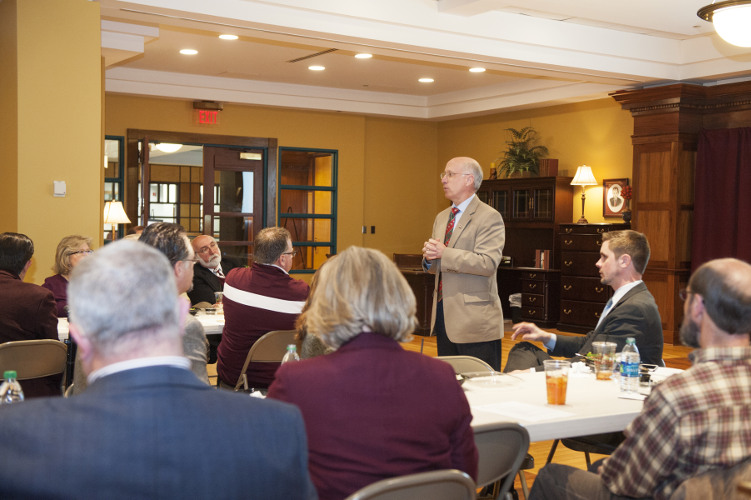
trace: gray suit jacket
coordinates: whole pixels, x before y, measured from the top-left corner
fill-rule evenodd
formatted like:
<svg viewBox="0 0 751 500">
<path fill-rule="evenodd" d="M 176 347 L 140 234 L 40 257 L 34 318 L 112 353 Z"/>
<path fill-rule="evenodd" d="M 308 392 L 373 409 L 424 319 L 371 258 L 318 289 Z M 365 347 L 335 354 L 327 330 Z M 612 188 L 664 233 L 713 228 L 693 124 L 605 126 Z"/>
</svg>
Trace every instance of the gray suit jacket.
<svg viewBox="0 0 751 500">
<path fill-rule="evenodd" d="M 0 498 L 106 498 L 111 499 L 244 498 L 283 499 L 316 497 L 307 469 L 307 444 L 304 426 L 299 410 L 291 405 L 212 388 L 200 382 L 188 370 L 164 366 L 128 370 L 104 377 L 94 382 L 85 393 L 69 398 L 46 398 L 0 407 Z"/>
<path fill-rule="evenodd" d="M 454 343 L 484 342 L 501 339 L 503 335 L 503 315 L 497 287 L 497 272 L 505 242 L 505 227 L 501 214 L 475 196 L 461 217 L 441 258 L 432 261 L 428 270 L 424 260 L 422 268 L 436 274 L 431 326 L 435 325 L 436 296 L 438 285 L 438 274 L 442 272 L 443 288 L 443 309 L 447 336 Z M 443 241 L 450 212 L 450 207 L 438 214 L 433 225 L 432 238 Z"/>
<path fill-rule="evenodd" d="M 660 315 L 654 299 L 643 282 L 637 285 L 624 295 L 595 330 L 590 331 L 586 336 L 558 336 L 555 349 L 550 353 L 554 356 L 560 356 L 573 357 L 577 352 L 584 355 L 593 350 L 592 343 L 596 341 L 616 342 L 617 346 L 616 351 L 620 352 L 624 346 L 627 337 L 634 337 L 639 350 L 642 363 L 662 365 L 663 335 Z"/>
</svg>

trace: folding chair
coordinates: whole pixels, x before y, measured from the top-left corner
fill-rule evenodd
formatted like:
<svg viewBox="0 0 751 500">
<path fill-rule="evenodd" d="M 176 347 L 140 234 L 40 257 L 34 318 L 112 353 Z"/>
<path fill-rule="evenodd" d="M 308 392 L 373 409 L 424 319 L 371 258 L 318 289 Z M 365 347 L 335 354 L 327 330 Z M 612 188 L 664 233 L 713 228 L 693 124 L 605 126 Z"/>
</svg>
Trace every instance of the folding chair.
<svg viewBox="0 0 751 500">
<path fill-rule="evenodd" d="M 517 423 L 509 422 L 483 425 L 474 428 L 474 435 L 479 457 L 477 486 L 480 487 L 493 484 L 492 498 L 501 500 L 511 489 L 514 479 L 526 457 L 529 446 L 529 435 L 526 429 Z"/>
<path fill-rule="evenodd" d="M 67 351 L 65 344 L 61 341 L 48 339 L 35 340 L 13 341 L 0 344 L 0 374 L 7 370 L 16 370 L 18 381 L 40 378 L 63 373 L 66 369 Z"/>
<path fill-rule="evenodd" d="M 413 474 L 382 480 L 367 486 L 350 495 L 346 500 L 409 500 L 420 499 L 443 500 L 475 500 L 475 484 L 466 473 L 453 469 L 447 469 Z"/>
<path fill-rule="evenodd" d="M 268 332 L 262 336 L 254 343 L 249 351 L 234 390 L 238 391 L 242 390 L 246 391 L 249 389 L 248 385 L 246 372 L 251 362 L 281 362 L 286 352 L 287 345 L 295 343 L 296 330 L 277 330 Z"/>
</svg>

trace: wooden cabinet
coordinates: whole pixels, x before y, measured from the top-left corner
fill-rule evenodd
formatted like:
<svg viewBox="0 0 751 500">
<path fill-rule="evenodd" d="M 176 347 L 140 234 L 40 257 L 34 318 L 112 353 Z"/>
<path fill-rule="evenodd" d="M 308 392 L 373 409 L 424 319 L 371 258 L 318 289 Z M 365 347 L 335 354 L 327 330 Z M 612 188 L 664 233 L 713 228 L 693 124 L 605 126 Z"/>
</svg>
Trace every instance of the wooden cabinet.
<svg viewBox="0 0 751 500">
<path fill-rule="evenodd" d="M 516 268 L 520 270 L 522 301 L 521 316 L 523 320 L 532 322 L 544 327 L 554 326 L 558 320 L 559 312 L 560 270 L 529 268 Z"/>
<path fill-rule="evenodd" d="M 431 326 L 431 320 L 435 275 L 426 272 L 422 270 L 422 254 L 400 254 L 394 253 L 393 260 L 407 281 L 416 298 L 416 315 L 419 323 L 414 332 L 415 335 L 426 336 L 430 336 Z"/>
<path fill-rule="evenodd" d="M 603 233 L 616 230 L 629 229 L 629 224 L 609 224 L 561 224 L 560 229 L 561 272 L 560 285 L 560 314 L 558 329 L 576 332 L 587 332 L 595 327 L 606 302 L 612 294 L 612 290 L 609 286 L 601 284 L 598 270 L 595 264 L 598 262 Z"/>
<path fill-rule="evenodd" d="M 522 318 L 538 323 L 542 326 L 551 326 L 555 323 L 559 309 L 559 273 L 553 271 L 559 268 L 560 260 L 558 253 L 559 243 L 558 233 L 560 224 L 571 221 L 573 209 L 573 188 L 570 184 L 572 177 L 536 177 L 484 180 L 477 196 L 500 212 L 504 220 L 506 231 L 506 239 L 503 255 L 511 257 L 513 266 L 501 266 L 497 273 L 499 294 L 506 318 L 511 317 L 508 300 L 510 294 L 522 292 L 525 303 L 522 312 Z M 534 268 L 536 249 L 551 250 L 551 265 L 547 272 Z M 529 272 L 540 271 L 535 278 L 530 278 Z M 542 280 L 540 285 L 535 284 L 537 280 Z M 526 285 L 527 293 L 522 290 Z M 541 288 L 530 288 L 534 285 Z"/>
<path fill-rule="evenodd" d="M 506 179 L 484 180 L 478 193 L 478 197 L 500 212 L 503 217 L 506 228 L 506 239 L 504 255 L 512 257 L 514 266 L 531 267 L 535 265 L 535 249 L 551 250 L 552 268 L 557 268 L 560 261 L 558 255 L 558 225 L 570 221 L 573 208 L 573 188 L 570 184 L 572 177 L 528 177 Z"/>
</svg>

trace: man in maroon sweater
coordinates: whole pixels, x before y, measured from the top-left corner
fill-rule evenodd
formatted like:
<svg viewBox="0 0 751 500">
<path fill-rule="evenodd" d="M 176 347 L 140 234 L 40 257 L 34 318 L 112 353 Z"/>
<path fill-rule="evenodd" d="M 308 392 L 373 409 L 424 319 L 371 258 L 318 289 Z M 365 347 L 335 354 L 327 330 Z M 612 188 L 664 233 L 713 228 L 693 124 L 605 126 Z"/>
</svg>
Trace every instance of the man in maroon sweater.
<svg viewBox="0 0 751 500">
<path fill-rule="evenodd" d="M 38 285 L 22 281 L 30 265 L 34 249 L 33 241 L 24 234 L 7 232 L 0 234 L 0 342 L 42 339 L 58 340 L 56 306 L 52 292 Z M 61 395 L 61 374 L 38 379 L 21 381 L 25 397 Z"/>
<path fill-rule="evenodd" d="M 235 386 L 250 348 L 261 336 L 270 331 L 294 329 L 295 322 L 301 311 L 309 292 L 309 286 L 305 282 L 291 278 L 288 273 L 291 268 L 295 252 L 293 248 L 290 234 L 285 228 L 271 227 L 260 230 L 254 242 L 253 265 L 249 268 L 235 268 L 227 275 L 224 286 L 224 305 L 225 323 L 221 342 L 218 348 L 217 372 L 222 386 Z M 251 363 L 246 371 L 249 387 L 256 389 L 267 388 L 273 380 L 278 363 Z"/>
</svg>

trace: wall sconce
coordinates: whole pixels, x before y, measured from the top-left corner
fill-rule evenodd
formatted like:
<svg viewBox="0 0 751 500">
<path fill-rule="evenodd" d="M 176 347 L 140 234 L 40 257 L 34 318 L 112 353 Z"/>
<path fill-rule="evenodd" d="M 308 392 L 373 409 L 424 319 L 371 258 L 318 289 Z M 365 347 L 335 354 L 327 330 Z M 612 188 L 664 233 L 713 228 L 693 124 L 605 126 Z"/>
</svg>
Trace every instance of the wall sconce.
<svg viewBox="0 0 751 500">
<path fill-rule="evenodd" d="M 124 210 L 122 203 L 119 201 L 109 201 L 105 203 L 104 210 L 104 224 L 112 224 L 112 241 L 116 240 L 117 226 L 118 224 L 123 223 L 129 224 L 131 222 Z"/>
<path fill-rule="evenodd" d="M 596 185 L 598 184 L 593 174 L 590 166 L 583 165 L 578 167 L 574 178 L 570 184 L 573 185 L 577 185 L 582 187 L 582 194 L 581 198 L 582 202 L 582 213 L 581 218 L 576 222 L 579 224 L 587 224 L 588 222 L 584 215 L 585 201 L 585 186 L 590 185 Z"/>
<path fill-rule="evenodd" d="M 751 24 L 751 0 L 724 0 L 726 1 L 715 2 L 702 8 L 697 11 L 697 16 L 707 21 L 712 22 L 718 35 L 732 45 L 743 47 L 751 47 L 751 30 L 748 29 Z"/>
</svg>

